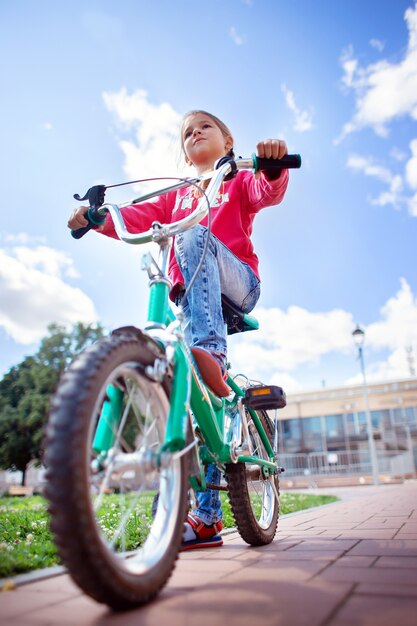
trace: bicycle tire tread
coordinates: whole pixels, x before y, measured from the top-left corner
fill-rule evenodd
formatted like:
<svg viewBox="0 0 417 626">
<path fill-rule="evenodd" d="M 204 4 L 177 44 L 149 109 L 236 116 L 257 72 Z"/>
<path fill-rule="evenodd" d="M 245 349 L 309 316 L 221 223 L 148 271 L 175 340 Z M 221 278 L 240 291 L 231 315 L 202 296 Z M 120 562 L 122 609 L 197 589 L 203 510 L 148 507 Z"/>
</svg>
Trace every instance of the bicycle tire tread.
<svg viewBox="0 0 417 626">
<path fill-rule="evenodd" d="M 259 546 L 266 545 L 272 542 L 277 530 L 279 514 L 279 506 L 274 498 L 274 506 L 276 508 L 271 525 L 267 530 L 260 527 L 254 515 L 247 486 L 245 463 L 231 463 L 226 465 L 225 477 L 228 487 L 229 499 L 233 516 L 239 533 L 243 540 L 247 543 L 254 546 Z M 269 418 L 264 416 L 263 412 L 258 412 L 258 415 L 270 439 L 272 438 L 272 427 L 270 423 Z M 277 475 L 275 482 L 278 494 L 279 496 L 279 479 Z"/>
<path fill-rule="evenodd" d="M 51 407 L 51 416 L 46 435 L 47 446 L 45 460 L 47 468 L 47 485 L 45 494 L 49 501 L 49 509 L 51 516 L 51 527 L 62 562 L 67 567 L 76 583 L 89 595 L 99 602 L 109 604 L 115 611 L 128 609 L 150 601 L 166 583 L 174 568 L 178 556 L 180 539 L 171 547 L 159 580 L 155 581 L 156 576 L 149 576 L 149 581 L 143 580 L 139 591 L 133 575 L 122 574 L 119 579 L 115 577 L 96 539 L 96 532 L 92 527 L 91 516 L 88 512 L 89 501 L 86 501 L 85 476 L 85 436 L 82 415 L 88 412 L 99 371 L 107 366 L 118 352 L 128 345 L 142 353 L 144 364 L 151 364 L 155 358 L 154 351 L 134 336 L 114 335 L 95 344 L 82 353 L 64 374 Z M 184 498 L 183 519 L 186 515 L 186 498 Z"/>
</svg>

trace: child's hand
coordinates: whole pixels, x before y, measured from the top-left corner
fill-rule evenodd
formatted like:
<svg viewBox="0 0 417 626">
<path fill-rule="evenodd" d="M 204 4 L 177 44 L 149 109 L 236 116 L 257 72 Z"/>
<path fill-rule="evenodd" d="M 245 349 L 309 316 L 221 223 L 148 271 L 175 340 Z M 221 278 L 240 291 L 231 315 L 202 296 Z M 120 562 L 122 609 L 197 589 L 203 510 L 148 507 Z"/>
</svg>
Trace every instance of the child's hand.
<svg viewBox="0 0 417 626">
<path fill-rule="evenodd" d="M 285 141 L 277 139 L 268 139 L 263 141 L 262 141 L 257 144 L 257 153 L 258 157 L 263 158 L 268 158 L 279 159 L 288 153 L 287 145 L 286 145 Z"/>
<path fill-rule="evenodd" d="M 80 206 L 72 211 L 68 220 L 67 226 L 72 230 L 76 230 L 83 227 L 87 226 L 89 222 L 88 221 L 85 216 L 89 208 L 85 206 Z"/>
<path fill-rule="evenodd" d="M 277 139 L 268 139 L 257 143 L 257 156 L 260 158 L 266 158 L 279 159 L 286 155 L 288 151 L 285 141 Z M 255 174 L 255 178 L 258 179 L 263 175 L 269 180 L 275 180 L 280 177 L 282 171 L 264 170 L 264 172 L 259 171 Z"/>
</svg>

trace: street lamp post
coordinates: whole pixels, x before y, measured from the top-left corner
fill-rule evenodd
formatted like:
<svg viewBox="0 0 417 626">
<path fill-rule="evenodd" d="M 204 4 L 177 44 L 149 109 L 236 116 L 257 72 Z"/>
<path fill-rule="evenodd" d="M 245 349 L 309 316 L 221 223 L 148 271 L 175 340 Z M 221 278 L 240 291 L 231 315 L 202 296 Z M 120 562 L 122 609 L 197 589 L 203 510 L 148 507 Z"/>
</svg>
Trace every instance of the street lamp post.
<svg viewBox="0 0 417 626">
<path fill-rule="evenodd" d="M 363 384 L 363 390 L 365 405 L 365 409 L 367 432 L 372 471 L 373 481 L 374 485 L 378 485 L 379 483 L 377 454 L 373 434 L 371 416 L 369 406 L 369 401 L 364 362 L 363 347 L 365 334 L 358 324 L 356 328 L 352 333 L 356 345 L 358 349 L 359 358 L 361 365 Z"/>
</svg>

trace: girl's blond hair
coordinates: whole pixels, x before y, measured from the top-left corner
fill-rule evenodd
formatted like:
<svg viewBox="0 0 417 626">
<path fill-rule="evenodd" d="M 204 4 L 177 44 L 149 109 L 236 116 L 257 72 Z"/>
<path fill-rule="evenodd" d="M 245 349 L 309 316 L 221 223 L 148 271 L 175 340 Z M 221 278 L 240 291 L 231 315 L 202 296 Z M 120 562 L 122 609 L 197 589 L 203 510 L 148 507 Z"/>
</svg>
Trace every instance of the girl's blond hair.
<svg viewBox="0 0 417 626">
<path fill-rule="evenodd" d="M 191 116 L 199 114 L 205 115 L 211 119 L 221 131 L 225 138 L 231 137 L 233 143 L 233 136 L 230 130 L 227 125 L 223 122 L 216 116 L 204 110 L 191 110 L 184 116 L 182 121 L 180 134 L 181 142 L 181 148 L 184 155 L 185 155 L 184 142 L 183 134 L 186 120 Z M 227 155 L 234 159 L 235 155 L 233 147 L 228 151 Z"/>
</svg>

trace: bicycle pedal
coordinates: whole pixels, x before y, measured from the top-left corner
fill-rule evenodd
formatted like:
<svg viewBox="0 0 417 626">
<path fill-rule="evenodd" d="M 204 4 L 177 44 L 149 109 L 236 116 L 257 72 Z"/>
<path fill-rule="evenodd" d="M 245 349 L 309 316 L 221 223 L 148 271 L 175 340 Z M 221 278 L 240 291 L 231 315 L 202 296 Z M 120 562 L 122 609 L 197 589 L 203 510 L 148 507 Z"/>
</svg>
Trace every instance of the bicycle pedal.
<svg viewBox="0 0 417 626">
<path fill-rule="evenodd" d="M 284 408 L 286 405 L 286 395 L 283 389 L 277 386 L 270 386 L 258 385 L 246 389 L 244 399 L 246 406 L 254 410 L 267 410 Z"/>
</svg>

